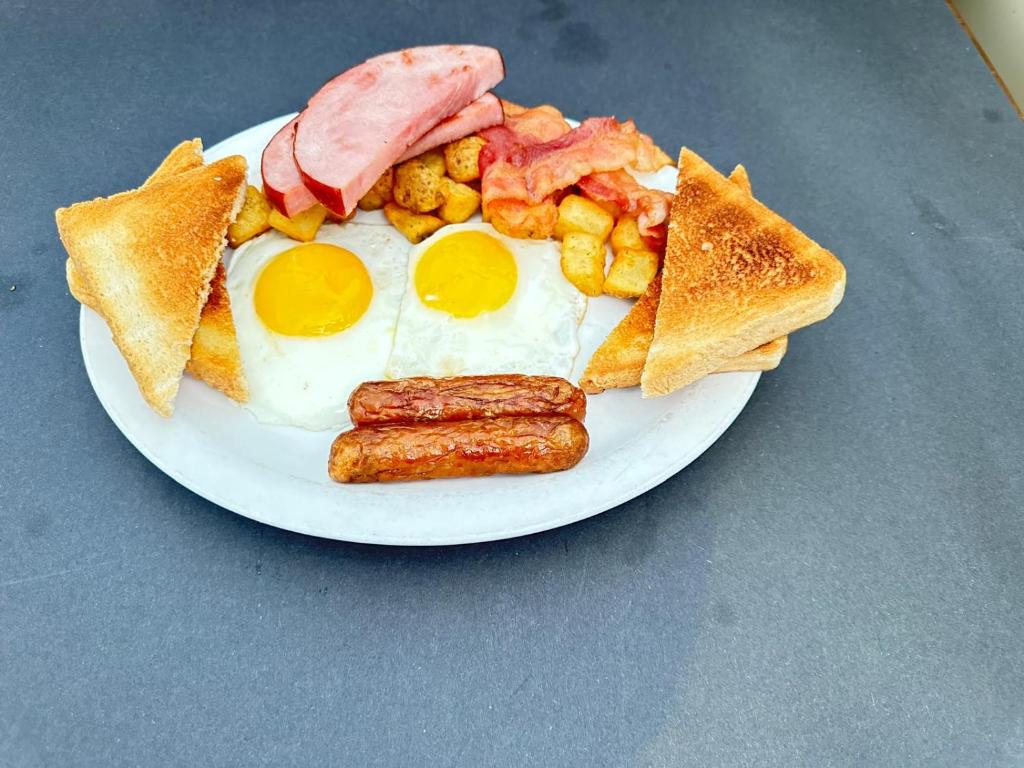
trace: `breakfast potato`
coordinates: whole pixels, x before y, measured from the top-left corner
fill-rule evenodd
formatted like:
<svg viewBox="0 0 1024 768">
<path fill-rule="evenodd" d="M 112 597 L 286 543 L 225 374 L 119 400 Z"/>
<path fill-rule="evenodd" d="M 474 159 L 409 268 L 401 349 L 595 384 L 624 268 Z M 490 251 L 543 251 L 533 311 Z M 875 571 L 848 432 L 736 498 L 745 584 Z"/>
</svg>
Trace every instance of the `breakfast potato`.
<svg viewBox="0 0 1024 768">
<path fill-rule="evenodd" d="M 246 190 L 245 198 L 241 209 L 235 220 L 228 228 L 227 234 L 230 247 L 236 248 L 246 241 L 270 228 L 269 218 L 272 208 L 260 189 L 250 184 Z"/>
<path fill-rule="evenodd" d="M 380 209 L 387 203 L 392 201 L 393 195 L 394 169 L 389 167 L 381 176 L 373 186 L 360 200 L 357 205 L 359 209 L 368 211 Z"/>
<path fill-rule="evenodd" d="M 603 242 L 607 239 L 614 226 L 614 219 L 609 213 L 592 201 L 579 195 L 566 195 L 558 206 L 558 219 L 554 232 L 556 238 L 561 239 L 569 232 L 585 232 L 596 236 Z"/>
<path fill-rule="evenodd" d="M 425 153 L 425 154 L 402 163 L 395 167 L 393 193 L 394 202 L 400 206 L 417 213 L 425 213 L 437 209 L 444 201 L 443 189 L 444 169 L 443 157 L 438 153 Z"/>
<path fill-rule="evenodd" d="M 446 145 L 444 149 L 444 160 L 448 176 L 458 182 L 467 182 L 474 181 L 480 178 L 479 165 L 479 155 L 481 150 L 486 143 L 484 139 L 478 136 L 469 136 Z"/>
<path fill-rule="evenodd" d="M 446 164 L 444 158 L 443 149 L 437 148 L 425 152 L 413 159 L 419 160 L 437 175 L 443 177 L 446 173 Z"/>
<path fill-rule="evenodd" d="M 639 231 L 637 219 L 631 216 L 623 216 L 617 220 L 611 235 L 611 243 L 613 252 L 617 253 L 624 249 L 643 250 L 659 253 L 663 252 L 665 245 L 665 228 L 664 224 L 652 229 L 651 234 L 643 235 Z"/>
<path fill-rule="evenodd" d="M 444 202 L 438 210 L 438 215 L 445 223 L 459 223 L 464 222 L 480 209 L 481 194 L 468 185 L 444 178 L 443 185 Z"/>
<path fill-rule="evenodd" d="M 640 250 L 647 250 L 640 234 L 636 217 L 622 216 L 616 222 L 611 235 L 611 244 L 613 252 L 617 253 L 625 249 Z"/>
<path fill-rule="evenodd" d="M 625 248 L 616 254 L 604 282 L 604 293 L 622 298 L 632 298 L 641 296 L 657 272 L 659 260 L 658 254 L 650 251 Z"/>
<path fill-rule="evenodd" d="M 596 297 L 602 293 L 605 277 L 606 246 L 600 238 L 592 234 L 580 232 L 569 232 L 563 237 L 561 253 L 561 267 L 564 275 L 574 286 L 587 296 Z"/>
<path fill-rule="evenodd" d="M 327 209 L 319 203 L 312 207 L 290 218 L 285 216 L 275 209 L 271 210 L 267 221 L 271 227 L 296 240 L 304 242 L 309 242 L 313 240 L 327 215 Z"/>
<path fill-rule="evenodd" d="M 445 222 L 441 219 L 431 215 L 415 213 L 392 202 L 385 204 L 383 211 L 388 221 L 413 244 L 418 243 L 442 227 Z"/>
</svg>

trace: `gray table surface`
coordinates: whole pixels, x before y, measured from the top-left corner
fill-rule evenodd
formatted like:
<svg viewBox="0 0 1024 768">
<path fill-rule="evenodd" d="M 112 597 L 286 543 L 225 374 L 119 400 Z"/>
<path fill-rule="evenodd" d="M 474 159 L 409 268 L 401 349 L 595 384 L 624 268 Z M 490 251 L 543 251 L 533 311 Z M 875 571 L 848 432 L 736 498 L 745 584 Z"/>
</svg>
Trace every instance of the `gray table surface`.
<svg viewBox="0 0 1024 768">
<path fill-rule="evenodd" d="M 1024 765 L 1024 418 L 1019 398 L 1024 340 L 1024 130 L 978 56 L 942 2 L 834 3 L 805 0 L 654 4 L 560 2 L 445 6 L 418 0 L 402 3 L 82 3 L 54 9 L 9 0 L 0 4 L 0 174 L 7 192 L 0 208 L 0 402 L 0 766 L 238 765 L 665 766 Z M 109 421 L 89 387 L 78 350 L 78 305 L 68 296 L 52 213 L 56 206 L 136 185 L 174 142 L 200 134 L 208 144 L 298 106 L 324 79 L 377 51 L 450 40 L 500 45 L 509 70 L 499 93 L 521 103 L 557 103 L 568 115 L 628 115 L 666 147 L 692 146 L 723 170 L 744 161 L 758 195 L 841 256 L 850 273 L 846 301 L 828 322 L 796 334 L 781 369 L 765 377 L 735 425 L 698 461 L 647 495 L 587 522 L 522 540 L 430 550 L 375 548 L 313 539 L 260 526 L 203 501 L 148 464 Z"/>
</svg>

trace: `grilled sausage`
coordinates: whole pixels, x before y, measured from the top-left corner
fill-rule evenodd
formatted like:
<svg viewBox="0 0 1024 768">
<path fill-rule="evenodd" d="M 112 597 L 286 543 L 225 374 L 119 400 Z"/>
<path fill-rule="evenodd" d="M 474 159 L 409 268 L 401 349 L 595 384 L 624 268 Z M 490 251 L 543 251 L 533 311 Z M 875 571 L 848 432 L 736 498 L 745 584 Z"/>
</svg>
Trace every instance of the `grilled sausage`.
<svg viewBox="0 0 1024 768">
<path fill-rule="evenodd" d="M 582 390 L 563 379 L 555 377 L 508 374 L 504 375 L 470 376 L 434 379 L 426 377 L 364 383 L 355 390 L 349 400 L 350 417 L 356 426 L 398 422 L 456 421 L 490 417 L 564 414 L 582 422 L 586 412 L 586 396 Z"/>
<path fill-rule="evenodd" d="M 339 435 L 333 443 L 328 464 L 329 475 L 337 482 L 355 483 L 511 474 L 561 471 L 575 466 L 587 451 L 589 440 L 585 427 L 574 418 L 563 415 L 548 416 L 502 417 L 449 422 L 383 424 L 359 427 Z"/>
</svg>

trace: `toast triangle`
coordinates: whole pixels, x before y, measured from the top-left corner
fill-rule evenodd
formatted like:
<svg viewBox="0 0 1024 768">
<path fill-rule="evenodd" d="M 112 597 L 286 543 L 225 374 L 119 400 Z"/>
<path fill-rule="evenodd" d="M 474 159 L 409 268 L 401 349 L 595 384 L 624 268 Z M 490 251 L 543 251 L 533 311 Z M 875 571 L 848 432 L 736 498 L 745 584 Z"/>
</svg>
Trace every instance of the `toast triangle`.
<svg viewBox="0 0 1024 768">
<path fill-rule="evenodd" d="M 828 316 L 842 299 L 846 278 L 843 263 L 797 228 L 731 183 L 691 150 L 681 150 L 676 196 L 673 201 L 662 278 L 662 295 L 657 310 L 654 336 L 641 377 L 643 397 L 666 395 L 714 371 L 735 356 Z"/>
<path fill-rule="evenodd" d="M 170 416 L 183 372 L 191 352 L 192 343 L 226 239 L 226 231 L 243 203 L 246 185 L 246 162 L 241 156 L 232 156 L 207 166 L 196 168 L 140 189 L 59 209 L 55 214 L 61 239 L 96 304 L 97 311 L 103 316 L 147 403 L 161 416 Z"/>
</svg>

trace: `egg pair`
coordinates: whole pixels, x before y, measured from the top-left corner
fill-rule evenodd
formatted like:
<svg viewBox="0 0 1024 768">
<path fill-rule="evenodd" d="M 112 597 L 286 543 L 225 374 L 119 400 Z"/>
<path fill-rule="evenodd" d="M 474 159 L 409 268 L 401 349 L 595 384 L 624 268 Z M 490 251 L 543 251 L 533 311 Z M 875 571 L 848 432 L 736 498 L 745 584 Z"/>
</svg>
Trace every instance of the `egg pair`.
<svg viewBox="0 0 1024 768">
<path fill-rule="evenodd" d="M 563 277 L 557 245 L 550 241 L 524 241 L 505 237 L 486 224 L 450 225 L 411 249 L 403 237 L 391 227 L 353 222 L 322 227 L 314 243 L 301 244 L 273 232 L 244 244 L 230 259 L 227 284 L 250 395 L 247 406 L 260 421 L 322 431 L 348 425 L 347 400 L 353 389 L 363 381 L 419 375 L 444 376 L 509 372 L 569 376 L 578 350 L 577 330 L 586 308 L 586 298 Z"/>
</svg>

